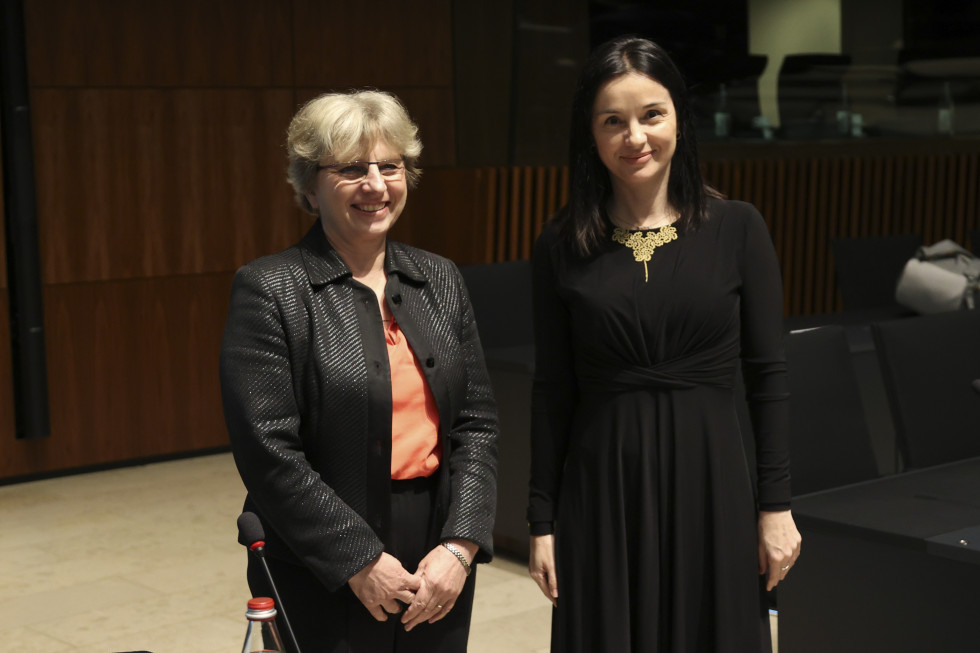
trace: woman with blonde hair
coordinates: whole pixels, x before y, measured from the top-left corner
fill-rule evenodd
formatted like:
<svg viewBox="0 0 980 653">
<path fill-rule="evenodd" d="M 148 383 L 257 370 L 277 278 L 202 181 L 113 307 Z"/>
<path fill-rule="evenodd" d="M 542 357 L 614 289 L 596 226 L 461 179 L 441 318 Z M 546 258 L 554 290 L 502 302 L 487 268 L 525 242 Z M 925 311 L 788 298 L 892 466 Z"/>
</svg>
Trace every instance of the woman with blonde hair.
<svg viewBox="0 0 980 653">
<path fill-rule="evenodd" d="M 248 493 L 244 508 L 256 513 L 265 527 L 267 560 L 302 651 L 390 651 L 465 652 L 477 563 L 491 559 L 496 490 L 496 413 L 473 313 L 458 271 L 451 261 L 386 238 L 419 178 L 417 129 L 395 97 L 376 90 L 319 96 L 299 109 L 288 130 L 288 177 L 299 205 L 319 218 L 298 245 L 247 264 L 236 273 L 221 354 L 221 381 L 225 415 L 235 459 Z M 250 560 L 247 578 L 254 595 L 269 595 L 262 569 Z"/>
</svg>

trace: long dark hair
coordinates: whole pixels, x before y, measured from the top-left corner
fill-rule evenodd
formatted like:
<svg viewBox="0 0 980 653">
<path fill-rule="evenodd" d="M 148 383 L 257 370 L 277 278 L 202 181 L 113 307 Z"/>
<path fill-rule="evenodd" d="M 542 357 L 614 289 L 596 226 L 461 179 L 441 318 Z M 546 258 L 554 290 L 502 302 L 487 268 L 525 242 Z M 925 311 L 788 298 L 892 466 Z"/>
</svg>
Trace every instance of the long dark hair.
<svg viewBox="0 0 980 653">
<path fill-rule="evenodd" d="M 638 73 L 649 77 L 664 86 L 670 94 L 677 118 L 678 139 L 668 179 L 668 202 L 681 214 L 675 226 L 682 232 L 697 228 L 706 217 L 707 197 L 719 195 L 704 183 L 699 165 L 693 116 L 689 105 L 686 86 L 680 72 L 664 49 L 651 41 L 633 36 L 620 36 L 604 43 L 591 53 L 579 78 L 572 104 L 569 169 L 570 179 L 569 201 L 556 217 L 561 233 L 572 240 L 580 254 L 588 256 L 608 233 L 608 223 L 604 213 L 604 206 L 612 191 L 608 170 L 598 156 L 592 133 L 592 123 L 594 102 L 600 87 L 608 81 L 627 73 Z"/>
</svg>

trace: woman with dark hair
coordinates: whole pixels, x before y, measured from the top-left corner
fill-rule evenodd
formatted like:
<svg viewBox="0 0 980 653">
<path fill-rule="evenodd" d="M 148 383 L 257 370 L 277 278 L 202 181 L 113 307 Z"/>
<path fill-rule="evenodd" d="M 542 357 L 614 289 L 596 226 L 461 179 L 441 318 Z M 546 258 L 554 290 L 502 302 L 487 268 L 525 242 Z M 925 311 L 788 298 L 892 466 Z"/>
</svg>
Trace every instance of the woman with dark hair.
<svg viewBox="0 0 980 653">
<path fill-rule="evenodd" d="M 530 501 L 531 575 L 554 605 L 552 651 L 680 652 L 745 653 L 771 650 L 765 592 L 784 579 L 800 552 L 800 538 L 790 512 L 787 375 L 782 343 L 782 290 L 776 255 L 761 215 L 749 204 L 722 200 L 701 178 L 692 119 L 681 74 L 659 45 L 634 37 L 619 37 L 596 49 L 583 70 L 572 106 L 570 201 L 544 230 L 534 248 L 536 356 Z M 756 495 L 737 424 L 733 385 L 741 361 L 756 438 Z"/>
</svg>

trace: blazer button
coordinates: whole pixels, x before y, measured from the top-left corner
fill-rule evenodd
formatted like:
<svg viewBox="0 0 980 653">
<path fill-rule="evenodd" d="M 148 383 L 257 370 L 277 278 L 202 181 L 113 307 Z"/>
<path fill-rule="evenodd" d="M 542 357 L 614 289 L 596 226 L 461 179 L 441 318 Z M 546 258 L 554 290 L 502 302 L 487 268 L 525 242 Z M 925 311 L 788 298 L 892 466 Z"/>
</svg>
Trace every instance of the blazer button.
<svg viewBox="0 0 980 653">
<path fill-rule="evenodd" d="M 432 368 L 435 366 L 435 362 L 434 358 L 430 356 L 426 359 L 425 363 L 428 368 Z"/>
<path fill-rule="evenodd" d="M 392 297 L 393 304 L 400 305 L 402 302 L 402 298 L 400 294 L 397 294 Z"/>
</svg>

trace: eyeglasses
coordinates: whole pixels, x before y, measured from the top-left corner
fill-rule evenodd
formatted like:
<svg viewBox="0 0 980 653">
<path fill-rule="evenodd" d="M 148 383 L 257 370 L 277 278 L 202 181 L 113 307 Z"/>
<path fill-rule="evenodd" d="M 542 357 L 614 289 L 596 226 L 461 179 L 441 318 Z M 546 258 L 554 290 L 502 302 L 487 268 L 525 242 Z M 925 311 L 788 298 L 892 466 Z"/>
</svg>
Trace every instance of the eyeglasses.
<svg viewBox="0 0 980 653">
<path fill-rule="evenodd" d="M 341 162 L 325 165 L 318 165 L 317 170 L 329 170 L 346 181 L 355 182 L 361 181 L 369 175 L 369 168 L 372 164 L 377 166 L 380 174 L 387 180 L 397 180 L 403 177 L 405 170 L 405 165 L 403 159 L 390 159 L 378 161 L 357 161 Z"/>
</svg>

